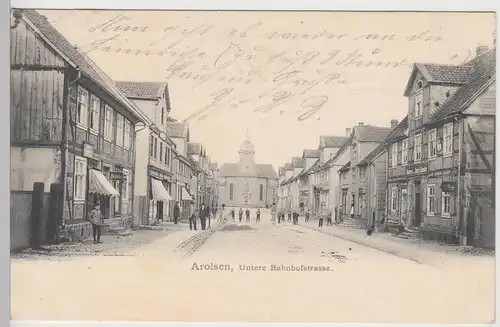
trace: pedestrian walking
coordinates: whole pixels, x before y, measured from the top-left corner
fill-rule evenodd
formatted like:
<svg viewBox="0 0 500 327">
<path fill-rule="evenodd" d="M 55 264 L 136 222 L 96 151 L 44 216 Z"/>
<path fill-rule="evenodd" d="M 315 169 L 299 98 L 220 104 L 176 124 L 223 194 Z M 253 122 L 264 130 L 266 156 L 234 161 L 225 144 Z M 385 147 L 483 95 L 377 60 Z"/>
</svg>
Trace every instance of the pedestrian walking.
<svg viewBox="0 0 500 327">
<path fill-rule="evenodd" d="M 219 218 L 218 217 L 220 223 L 221 222 L 224 220 L 224 206 L 219 206 L 218 210 Z"/>
<path fill-rule="evenodd" d="M 250 222 L 250 210 L 247 208 L 245 212 L 246 220 L 246 222 Z"/>
<path fill-rule="evenodd" d="M 189 226 L 190 230 L 197 230 L 196 219 L 197 221 L 196 215 L 195 206 L 192 202 L 190 205 L 189 212 Z"/>
<path fill-rule="evenodd" d="M 323 221 L 325 217 L 325 214 L 324 205 L 322 202 L 321 207 L 319 211 L 319 227 L 323 227 Z"/>
<path fill-rule="evenodd" d="M 328 208 L 327 210 L 327 226 L 333 226 L 332 219 L 331 211 Z"/>
<path fill-rule="evenodd" d="M 291 210 L 288 210 L 288 217 L 287 222 L 291 222 L 292 218 L 292 214 Z"/>
<path fill-rule="evenodd" d="M 273 202 L 272 206 L 271 207 L 271 220 L 273 225 L 275 224 L 277 211 L 277 207 L 275 203 Z M 259 220 L 260 222 L 260 217 Z"/>
<path fill-rule="evenodd" d="M 298 225 L 298 221 L 299 215 L 296 210 L 294 210 L 292 216 L 293 214 L 293 225 Z"/>
<path fill-rule="evenodd" d="M 305 214 L 305 222 L 307 223 L 309 221 L 310 217 L 310 210 L 311 209 L 307 208 Z"/>
<path fill-rule="evenodd" d="M 202 203 L 199 211 L 199 215 L 201 227 L 202 230 L 206 230 L 206 224 L 207 214 L 208 212 L 206 207 L 204 203 Z"/>
<path fill-rule="evenodd" d="M 100 239 L 101 235 L 101 228 L 103 221 L 101 215 L 100 207 L 100 203 L 101 202 L 97 201 L 92 209 L 89 216 L 89 219 L 92 225 L 93 234 L 93 238 L 94 244 L 101 243 Z"/>
<path fill-rule="evenodd" d="M 180 216 L 180 207 L 178 202 L 177 200 L 174 206 L 173 212 L 174 220 L 174 224 L 178 224 L 178 220 Z"/>
<path fill-rule="evenodd" d="M 231 213 L 232 221 L 235 222 L 235 211 L 236 210 L 232 209 L 230 215 Z"/>
<path fill-rule="evenodd" d="M 241 207 L 239 210 L 238 216 L 239 214 L 239 221 L 241 224 L 243 216 L 243 211 Z"/>
<path fill-rule="evenodd" d="M 260 208 L 258 208 L 256 214 L 256 223 L 259 223 L 260 222 L 260 218 L 261 214 Z"/>
</svg>

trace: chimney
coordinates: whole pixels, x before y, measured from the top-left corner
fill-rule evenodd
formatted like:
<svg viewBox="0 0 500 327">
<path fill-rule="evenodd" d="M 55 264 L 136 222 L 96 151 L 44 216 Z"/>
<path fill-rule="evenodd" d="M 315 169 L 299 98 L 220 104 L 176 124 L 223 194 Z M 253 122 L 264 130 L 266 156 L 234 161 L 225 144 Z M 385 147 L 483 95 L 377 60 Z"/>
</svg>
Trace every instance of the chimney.
<svg viewBox="0 0 500 327">
<path fill-rule="evenodd" d="M 481 55 L 489 51 L 489 50 L 488 46 L 478 46 L 476 49 L 476 57 Z"/>
<path fill-rule="evenodd" d="M 347 128 L 345 129 L 346 135 L 346 137 L 350 137 L 351 132 L 351 128 Z"/>
<path fill-rule="evenodd" d="M 364 122 L 360 122 L 359 121 L 358 126 L 363 127 L 364 126 Z"/>
<path fill-rule="evenodd" d="M 390 124 L 391 122 L 391 128 L 394 129 L 398 124 L 398 120 L 391 120 Z"/>
</svg>

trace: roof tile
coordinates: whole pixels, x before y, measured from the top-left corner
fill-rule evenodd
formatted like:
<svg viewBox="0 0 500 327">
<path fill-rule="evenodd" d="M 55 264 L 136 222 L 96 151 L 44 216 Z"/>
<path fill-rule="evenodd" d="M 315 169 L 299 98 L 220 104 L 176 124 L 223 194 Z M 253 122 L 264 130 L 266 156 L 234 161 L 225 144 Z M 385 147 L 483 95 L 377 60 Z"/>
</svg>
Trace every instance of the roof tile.
<svg viewBox="0 0 500 327">
<path fill-rule="evenodd" d="M 167 86 L 167 83 L 161 82 L 145 82 L 123 81 L 117 81 L 116 84 L 125 95 L 130 98 L 148 99 L 155 100 L 162 97 L 163 93 Z"/>
</svg>

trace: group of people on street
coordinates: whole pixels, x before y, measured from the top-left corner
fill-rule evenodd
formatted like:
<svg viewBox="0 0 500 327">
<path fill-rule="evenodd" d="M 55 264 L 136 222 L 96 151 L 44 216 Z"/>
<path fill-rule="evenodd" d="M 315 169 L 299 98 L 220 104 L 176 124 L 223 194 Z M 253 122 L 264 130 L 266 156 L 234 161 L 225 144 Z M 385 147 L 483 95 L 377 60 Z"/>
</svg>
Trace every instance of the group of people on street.
<svg viewBox="0 0 500 327">
<path fill-rule="evenodd" d="M 211 227 L 211 218 L 217 218 L 217 213 L 219 212 L 218 221 L 222 220 L 223 218 L 224 205 L 218 207 L 215 203 L 211 208 L 202 203 L 199 209 L 196 209 L 194 203 L 191 203 L 189 211 L 189 224 L 190 230 L 197 230 L 197 221 L 199 218 L 201 226 L 201 230 L 205 230 Z M 206 225 L 208 221 L 208 226 Z"/>
<path fill-rule="evenodd" d="M 243 216 L 245 216 L 245 222 L 251 222 L 251 213 L 248 207 L 244 212 L 243 208 L 238 209 L 238 219 L 240 223 L 243 221 Z M 255 214 L 255 220 L 257 223 L 260 222 L 261 218 L 261 213 L 260 208 L 257 208 L 257 210 Z M 236 213 L 234 208 L 232 208 L 230 214 L 233 222 L 237 221 L 236 220 Z"/>
</svg>

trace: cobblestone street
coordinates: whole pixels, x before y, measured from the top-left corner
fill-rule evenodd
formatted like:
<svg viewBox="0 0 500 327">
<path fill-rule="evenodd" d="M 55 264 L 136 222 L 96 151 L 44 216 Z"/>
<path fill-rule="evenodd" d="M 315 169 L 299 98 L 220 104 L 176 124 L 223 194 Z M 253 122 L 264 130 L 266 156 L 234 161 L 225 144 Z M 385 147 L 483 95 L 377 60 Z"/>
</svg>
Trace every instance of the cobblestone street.
<svg viewBox="0 0 500 327">
<path fill-rule="evenodd" d="M 267 211 L 259 223 L 230 223 L 212 232 L 191 231 L 187 228 L 170 234 L 159 231 L 136 231 L 133 237 L 146 238 L 148 233 L 154 240 L 119 250 L 120 255 L 72 257 L 59 261 L 12 259 L 12 319 L 187 321 L 360 322 L 441 323 L 486 323 L 494 319 L 494 256 L 467 256 L 447 251 L 440 251 L 441 263 L 436 265 L 436 251 L 423 247 L 417 261 L 326 234 L 339 227 L 329 227 L 321 233 L 304 226 L 272 225 Z M 413 245 L 399 241 L 399 247 L 408 255 Z M 424 261 L 424 252 L 433 260 Z"/>
</svg>

